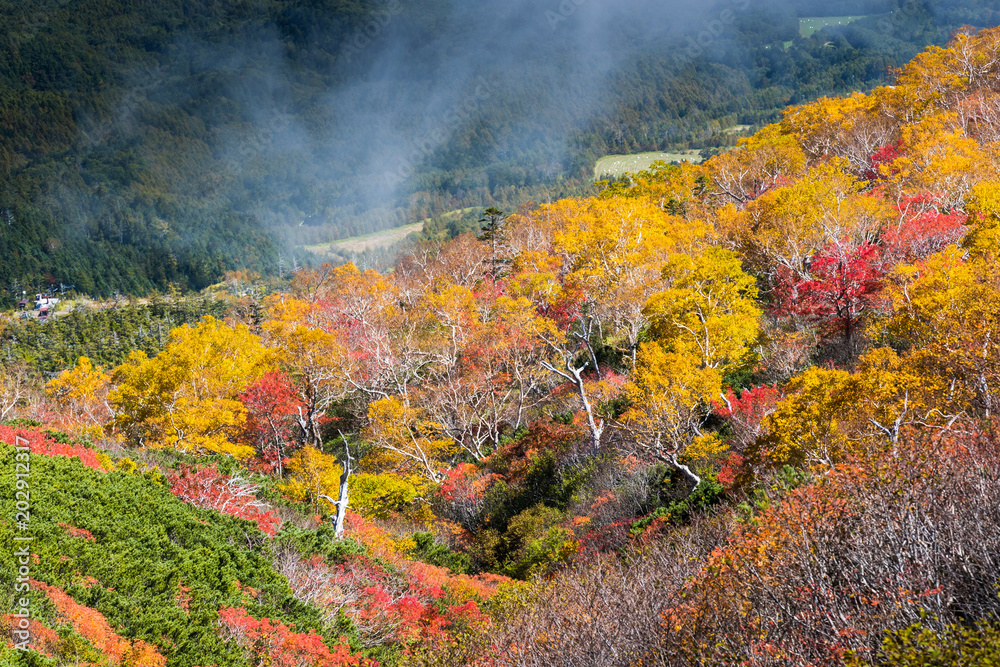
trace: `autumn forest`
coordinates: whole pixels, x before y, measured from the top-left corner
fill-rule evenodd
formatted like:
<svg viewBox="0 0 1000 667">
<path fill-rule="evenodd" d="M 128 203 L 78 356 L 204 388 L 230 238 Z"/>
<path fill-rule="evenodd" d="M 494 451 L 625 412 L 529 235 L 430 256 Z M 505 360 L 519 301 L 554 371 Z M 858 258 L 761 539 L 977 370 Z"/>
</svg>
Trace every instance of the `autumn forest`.
<svg viewBox="0 0 1000 667">
<path fill-rule="evenodd" d="M 602 185 L 598 195 L 484 213 L 477 233 L 409 245 L 385 272 L 329 263 L 267 278 L 243 269 L 201 293 L 119 303 L 112 312 L 73 313 L 43 325 L 4 324 L 0 442 L 3 545 L 30 535 L 30 557 L 0 561 L 0 583 L 11 592 L 0 665 L 162 667 L 837 665 L 1000 665 L 1000 271 L 1000 28 L 956 31 L 946 48 L 930 46 L 875 90 L 788 107 L 780 119 L 700 164 L 666 164 Z M 30 492 L 30 510 L 15 518 L 15 491 Z"/>
</svg>

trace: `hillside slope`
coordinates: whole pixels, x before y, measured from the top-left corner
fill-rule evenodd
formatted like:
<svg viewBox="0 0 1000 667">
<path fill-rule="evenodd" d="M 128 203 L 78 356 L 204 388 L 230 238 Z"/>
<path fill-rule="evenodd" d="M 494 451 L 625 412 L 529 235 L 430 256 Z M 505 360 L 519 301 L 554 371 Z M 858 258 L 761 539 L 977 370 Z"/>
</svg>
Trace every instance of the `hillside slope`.
<svg viewBox="0 0 1000 667">
<path fill-rule="evenodd" d="M 1000 28 L 958 31 L 946 46 L 924 49 L 883 87 L 788 108 L 780 119 L 702 163 L 663 164 L 608 184 L 597 196 L 558 200 L 507 216 L 492 210 L 482 232 L 410 248 L 384 273 L 348 265 L 304 268 L 282 284 L 236 273 L 201 298 L 143 305 L 8 328 L 0 357 L 0 419 L 20 419 L 0 425 L 1 489 L 14 511 L 0 522 L 0 536 L 32 545 L 0 566 L 2 584 L 31 589 L 24 616 L 36 640 L 24 654 L 0 648 L 6 662 L 52 664 L 328 667 L 370 663 L 460 667 L 703 664 L 759 667 L 993 664 L 1000 613 L 1000 441 L 996 429 L 1000 394 Z"/>
</svg>

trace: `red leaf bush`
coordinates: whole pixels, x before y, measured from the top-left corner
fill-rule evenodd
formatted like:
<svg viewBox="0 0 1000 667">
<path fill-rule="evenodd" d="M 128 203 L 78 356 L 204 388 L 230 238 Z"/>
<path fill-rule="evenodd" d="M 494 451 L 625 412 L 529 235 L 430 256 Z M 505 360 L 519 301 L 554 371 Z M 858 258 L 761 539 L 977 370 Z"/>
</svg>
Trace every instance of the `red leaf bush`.
<svg viewBox="0 0 1000 667">
<path fill-rule="evenodd" d="M 257 486 L 237 476 L 228 477 L 219 472 L 215 466 L 195 467 L 185 465 L 180 468 L 179 472 L 171 472 L 168 476 L 171 493 L 181 499 L 199 508 L 211 509 L 256 523 L 262 532 L 270 536 L 276 535 L 282 520 L 271 511 L 264 509 L 265 505 L 256 498 Z"/>
</svg>

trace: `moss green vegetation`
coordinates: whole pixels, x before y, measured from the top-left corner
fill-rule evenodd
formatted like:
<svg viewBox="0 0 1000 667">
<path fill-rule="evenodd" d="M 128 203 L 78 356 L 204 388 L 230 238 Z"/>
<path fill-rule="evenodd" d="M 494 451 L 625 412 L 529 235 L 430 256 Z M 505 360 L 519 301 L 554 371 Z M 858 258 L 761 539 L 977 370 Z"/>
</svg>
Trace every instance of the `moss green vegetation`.
<svg viewBox="0 0 1000 667">
<path fill-rule="evenodd" d="M 325 628 L 320 612 L 294 599 L 285 579 L 273 570 L 263 534 L 251 523 L 212 511 L 197 509 L 175 498 L 160 473 L 100 472 L 86 467 L 75 458 L 30 456 L 30 517 L 31 551 L 38 556 L 31 566 L 31 578 L 62 588 L 79 603 L 99 611 L 122 637 L 143 639 L 157 647 L 171 667 L 193 667 L 197 665 L 246 665 L 246 658 L 239 649 L 225 643 L 213 627 L 220 606 L 241 606 L 257 617 L 277 618 L 302 630 Z M 14 498 L 14 448 L 0 443 L 0 492 L 7 498 Z M 37 619 L 52 628 L 61 625 L 50 606 L 37 594 L 33 596 Z M 14 560 L 5 557 L 0 565 L 0 587 L 13 591 L 16 575 Z M 0 541 L 14 545 L 15 527 L 9 517 L 0 523 Z M 67 536 L 65 525 L 90 532 L 94 539 Z M 186 612 L 177 600 L 182 585 L 191 599 Z M 305 545 L 307 539 L 293 531 L 281 537 Z M 350 627 L 331 629 L 348 636 Z"/>
</svg>

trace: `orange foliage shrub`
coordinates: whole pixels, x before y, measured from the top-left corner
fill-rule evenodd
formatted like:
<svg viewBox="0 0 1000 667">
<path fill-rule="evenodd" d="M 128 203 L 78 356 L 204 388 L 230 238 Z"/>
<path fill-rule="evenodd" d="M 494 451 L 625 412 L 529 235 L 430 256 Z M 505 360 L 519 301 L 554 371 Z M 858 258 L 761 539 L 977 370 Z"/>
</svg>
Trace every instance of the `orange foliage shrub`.
<svg viewBox="0 0 1000 667">
<path fill-rule="evenodd" d="M 228 477 L 220 473 L 214 465 L 200 468 L 184 465 L 179 471 L 170 473 L 168 477 L 173 495 L 197 507 L 211 509 L 256 523 L 262 532 L 273 537 L 280 527 L 281 519 L 272 511 L 264 509 L 265 505 L 256 498 L 257 486 L 237 476 Z"/>
<path fill-rule="evenodd" d="M 92 643 L 108 660 L 113 665 L 125 665 L 129 667 L 165 667 L 167 659 L 157 651 L 156 647 L 140 639 L 130 640 L 117 635 L 107 622 L 102 614 L 95 610 L 79 604 L 75 600 L 58 588 L 32 579 L 31 584 L 34 589 L 45 592 L 55 607 L 61 619 L 71 624 L 75 632 Z"/>
<path fill-rule="evenodd" d="M 79 537 L 89 541 L 95 541 L 96 539 L 91 532 L 85 529 L 77 528 L 67 523 L 62 522 L 57 525 L 62 528 L 63 528 L 67 535 L 71 537 Z"/>
</svg>

